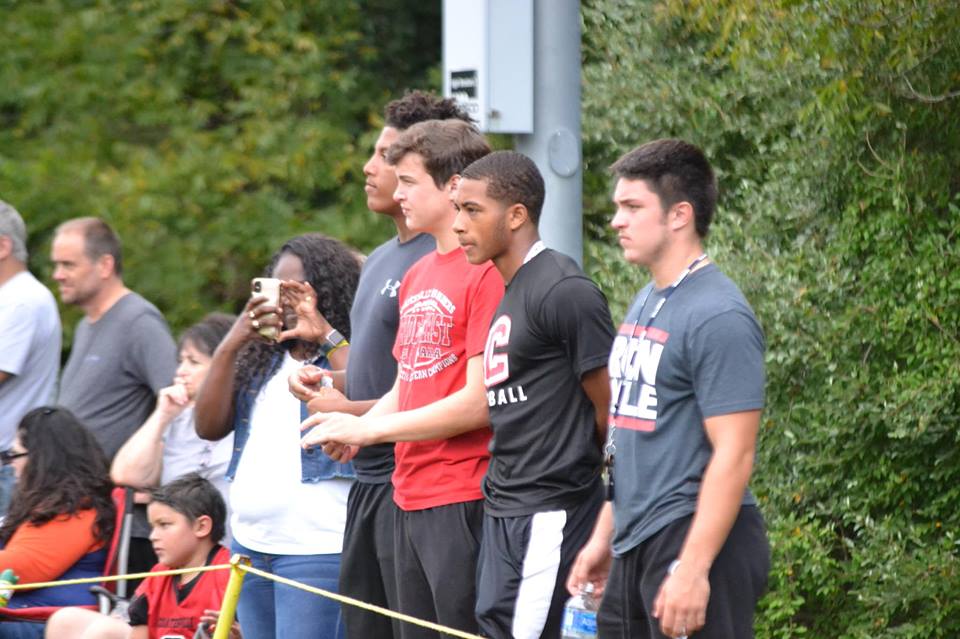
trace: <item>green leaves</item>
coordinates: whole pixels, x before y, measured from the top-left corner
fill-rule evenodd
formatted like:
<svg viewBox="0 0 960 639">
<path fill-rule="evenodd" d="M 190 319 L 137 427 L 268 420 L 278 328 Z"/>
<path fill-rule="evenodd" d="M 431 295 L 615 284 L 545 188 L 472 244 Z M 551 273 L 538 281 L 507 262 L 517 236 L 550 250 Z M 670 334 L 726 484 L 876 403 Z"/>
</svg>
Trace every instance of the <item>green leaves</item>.
<svg viewBox="0 0 960 639">
<path fill-rule="evenodd" d="M 604 227 L 609 214 L 609 183 L 598 171 L 621 153 L 648 139 L 678 135 L 704 147 L 717 169 L 722 199 L 707 250 L 740 285 L 754 306 L 767 335 L 768 398 L 753 485 L 768 522 L 774 555 L 771 588 L 758 615 L 757 637 L 960 637 L 960 548 L 950 532 L 960 527 L 960 378 L 960 283 L 960 196 L 955 167 L 960 166 L 960 97 L 944 97 L 960 87 L 960 8 L 954 2 L 690 0 L 624 3 L 592 0 L 584 6 L 586 216 L 593 239 L 586 262 L 619 313 L 644 275 L 623 265 Z"/>
<path fill-rule="evenodd" d="M 310 2 L 193 2 L 189 0 L 145 0 L 134 2 L 46 0 L 42 2 L 7 2 L 0 28 L 4 49 L 0 72 L 0 194 L 24 214 L 31 234 L 32 268 L 43 276 L 50 272 L 46 256 L 50 232 L 60 221 L 82 215 L 102 215 L 117 229 L 123 239 L 129 284 L 159 305 L 176 331 L 217 307 L 231 308 L 247 296 L 248 284 L 283 240 L 303 231 L 322 231 L 367 251 L 388 236 L 392 225 L 366 210 L 361 168 L 368 155 L 384 104 L 408 87 L 424 87 L 426 76 L 439 59 L 439 3 L 322 0 Z M 419 45 L 399 61 L 395 53 L 415 38 Z"/>
</svg>

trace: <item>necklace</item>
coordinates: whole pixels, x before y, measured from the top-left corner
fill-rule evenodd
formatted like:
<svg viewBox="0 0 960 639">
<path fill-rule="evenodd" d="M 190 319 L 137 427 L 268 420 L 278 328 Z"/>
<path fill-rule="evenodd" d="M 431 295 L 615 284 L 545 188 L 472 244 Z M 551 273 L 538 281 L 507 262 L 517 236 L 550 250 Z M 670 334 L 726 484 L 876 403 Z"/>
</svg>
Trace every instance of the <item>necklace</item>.
<svg viewBox="0 0 960 639">
<path fill-rule="evenodd" d="M 638 331 L 642 312 L 654 291 L 654 287 L 652 284 L 639 307 L 638 316 L 634 323 L 633 337 L 643 338 L 669 298 L 679 287 L 693 270 L 707 258 L 707 254 L 703 253 L 695 259 L 682 271 L 674 282 L 663 291 L 663 295 L 654 308 L 641 330 Z M 616 418 L 623 400 L 623 391 L 625 384 L 621 383 L 618 392 L 608 423 L 607 440 L 604 449 L 604 472 L 607 491 L 607 499 L 612 501 L 614 494 L 613 466 L 616 450 L 615 440 L 616 424 Z"/>
</svg>

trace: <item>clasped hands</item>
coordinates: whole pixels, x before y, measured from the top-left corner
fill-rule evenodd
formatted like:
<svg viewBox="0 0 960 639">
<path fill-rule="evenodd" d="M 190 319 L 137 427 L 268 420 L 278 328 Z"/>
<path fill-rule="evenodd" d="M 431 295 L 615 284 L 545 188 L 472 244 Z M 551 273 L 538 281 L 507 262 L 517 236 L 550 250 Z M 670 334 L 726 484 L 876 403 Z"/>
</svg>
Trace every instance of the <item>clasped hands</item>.
<svg viewBox="0 0 960 639">
<path fill-rule="evenodd" d="M 325 454 L 335 461 L 345 463 L 353 459 L 361 447 L 375 443 L 373 438 L 374 432 L 370 424 L 363 418 L 346 413 L 347 399 L 342 393 L 334 388 L 322 386 L 322 378 L 329 373 L 316 366 L 310 365 L 297 370 L 288 380 L 291 393 L 299 399 L 307 403 L 309 415 L 301 424 L 301 445 L 304 449 L 320 447 Z"/>
</svg>

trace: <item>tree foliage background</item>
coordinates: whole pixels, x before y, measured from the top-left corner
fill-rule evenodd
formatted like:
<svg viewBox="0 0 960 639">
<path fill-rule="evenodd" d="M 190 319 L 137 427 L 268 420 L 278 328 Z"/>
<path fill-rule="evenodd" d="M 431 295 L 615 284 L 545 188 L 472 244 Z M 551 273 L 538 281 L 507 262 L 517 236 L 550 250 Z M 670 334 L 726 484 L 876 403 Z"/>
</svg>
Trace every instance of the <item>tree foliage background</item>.
<svg viewBox="0 0 960 639">
<path fill-rule="evenodd" d="M 712 257 L 739 282 L 758 313 L 768 338 L 768 399 L 754 485 L 768 522 L 775 557 L 770 588 L 758 616 L 758 637 L 922 638 L 960 636 L 960 333 L 960 194 L 960 5 L 943 0 L 582 0 L 586 262 L 619 316 L 646 275 L 623 265 L 608 230 L 610 182 L 605 167 L 620 154 L 645 139 L 680 135 L 704 147 L 718 169 L 723 199 L 708 246 Z M 284 238 L 318 229 L 367 250 L 389 235 L 390 227 L 365 210 L 360 169 L 375 136 L 382 105 L 408 87 L 437 87 L 441 3 L 410 0 L 209 1 L 0 0 L 0 196 L 21 209 L 31 230 L 32 268 L 46 276 L 49 235 L 58 222 L 79 215 L 101 215 L 116 226 L 125 244 L 128 283 L 161 306 L 176 331 L 215 307 L 231 309 L 246 296 L 248 282 Z"/>
<path fill-rule="evenodd" d="M 723 200 L 708 251 L 741 285 L 757 311 L 768 340 L 768 397 L 754 487 L 767 518 L 775 557 L 770 590 L 758 618 L 758 637 L 960 637 L 960 370 L 960 248 L 960 38 L 960 4 L 944 0 L 670 0 L 626 3 L 610 0 L 584 2 L 585 157 L 590 191 L 588 223 L 595 238 L 605 238 L 609 190 L 601 168 L 640 140 L 679 135 L 704 147 L 718 168 Z M 631 295 L 608 239 L 591 245 L 592 268 L 619 308 Z"/>
<path fill-rule="evenodd" d="M 388 236 L 391 226 L 366 210 L 361 169 L 379 129 L 383 105 L 407 87 L 422 86 L 439 59 L 439 3 L 323 0 L 241 2 L 228 0 L 70 0 L 0 1 L 0 11 L 0 196 L 14 204 L 28 220 L 35 271 L 48 274 L 47 248 L 53 228 L 66 219 L 83 215 L 102 216 L 118 230 L 125 246 L 127 281 L 159 306 L 175 329 L 183 328 L 217 306 L 232 310 L 249 292 L 249 281 L 287 237 L 315 229 L 367 250 Z"/>
</svg>

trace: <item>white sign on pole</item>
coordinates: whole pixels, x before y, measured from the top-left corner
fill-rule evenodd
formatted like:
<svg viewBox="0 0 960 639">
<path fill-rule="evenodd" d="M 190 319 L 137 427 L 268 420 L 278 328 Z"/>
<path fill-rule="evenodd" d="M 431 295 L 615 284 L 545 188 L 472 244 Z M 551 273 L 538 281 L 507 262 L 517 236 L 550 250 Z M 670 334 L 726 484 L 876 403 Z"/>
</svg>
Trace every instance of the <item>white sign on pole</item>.
<svg viewBox="0 0 960 639">
<path fill-rule="evenodd" d="M 443 0 L 443 42 L 444 94 L 457 100 L 478 123 L 480 130 L 484 132 L 526 134 L 533 132 L 533 0 Z"/>
</svg>

